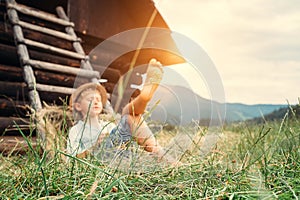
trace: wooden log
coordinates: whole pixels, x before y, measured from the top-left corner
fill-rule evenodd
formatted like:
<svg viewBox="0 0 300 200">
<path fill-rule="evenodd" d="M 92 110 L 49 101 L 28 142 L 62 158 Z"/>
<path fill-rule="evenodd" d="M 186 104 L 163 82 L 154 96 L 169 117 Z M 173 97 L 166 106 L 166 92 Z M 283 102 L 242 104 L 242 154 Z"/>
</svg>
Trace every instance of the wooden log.
<svg viewBox="0 0 300 200">
<path fill-rule="evenodd" d="M 23 72 L 21 68 L 19 67 L 12 66 L 1 64 L 0 65 L 0 80 L 5 81 L 20 82 L 24 81 L 23 76 Z"/>
<path fill-rule="evenodd" d="M 85 53 L 81 45 L 80 41 L 74 41 L 73 44 L 73 46 L 76 52 L 78 52 L 80 54 L 85 55 Z M 69 21 L 69 19 L 65 13 L 63 8 L 59 6 L 59 7 L 56 8 L 57 13 L 59 17 L 67 21 Z M 89 70 L 93 70 L 93 69 L 90 62 L 88 57 L 87 57 L 88 59 L 82 60 L 81 65 L 82 68 L 85 69 Z M 74 27 L 66 27 L 66 31 L 70 36 L 75 37 L 77 38 L 76 34 L 73 28 Z M 97 83 L 98 82 L 97 78 L 93 77 L 91 79 L 92 81 Z"/>
<path fill-rule="evenodd" d="M 47 28 L 35 25 L 22 21 L 15 21 L 12 23 L 19 25 L 23 28 L 29 29 L 35 31 L 36 31 L 53 36 L 59 38 L 69 41 L 80 41 L 80 39 L 79 38 L 71 37 L 70 35 L 57 31 Z"/>
<path fill-rule="evenodd" d="M 24 37 L 35 41 L 39 41 L 40 43 L 49 44 L 56 47 L 67 50 L 72 51 L 74 51 L 74 49 L 72 45 L 72 42 L 69 42 L 65 40 L 55 37 L 45 34 L 39 32 L 35 32 L 27 29 L 24 29 L 23 32 Z M 0 39 L 1 43 L 15 45 L 13 36 L 12 31 L 13 31 L 12 26 L 10 23 L 0 21 Z"/>
<path fill-rule="evenodd" d="M 109 67 L 106 68 L 100 65 L 98 65 L 94 64 L 93 66 L 94 70 L 99 71 L 101 75 L 101 78 L 106 79 L 109 81 L 107 82 L 113 83 L 117 83 L 119 80 L 121 76 L 120 71 L 116 69 Z"/>
<path fill-rule="evenodd" d="M 13 37 L 11 24 L 3 21 L 0 21 L 0 38 L 1 42 L 9 43 L 10 44 L 14 44 L 14 39 Z M 0 15 L 1 17 L 1 13 Z"/>
<path fill-rule="evenodd" d="M 91 51 L 98 45 L 103 41 L 104 41 L 104 39 L 98 38 L 94 36 L 89 35 L 76 31 L 75 30 L 76 35 L 80 38 L 82 39 L 82 44 L 81 42 L 82 47 L 84 50 L 86 54 L 90 54 Z M 106 52 L 108 52 L 107 50 Z M 77 25 L 76 26 L 77 28 Z"/>
<path fill-rule="evenodd" d="M 35 68 L 53 71 L 74 75 L 77 75 L 82 77 L 91 78 L 99 78 L 99 72 L 90 70 L 80 69 L 63 65 L 50 63 L 36 60 L 25 60 L 24 63 L 31 66 Z"/>
<path fill-rule="evenodd" d="M 26 83 L 22 82 L 14 82 L 0 81 L 0 94 L 4 96 L 7 96 L 15 101 L 28 102 L 29 102 L 30 95 L 35 95 L 34 93 L 30 94 L 30 91 L 29 91 L 27 86 Z M 40 96 L 41 100 L 46 102 L 48 103 L 52 103 L 60 98 L 64 98 L 69 95 L 55 93 L 43 92 Z M 27 104 L 31 107 L 33 107 L 33 105 L 29 103 Z"/>
<path fill-rule="evenodd" d="M 30 149 L 26 140 L 21 136 L 0 136 L 0 150 L 1 154 L 5 156 L 10 155 L 25 155 L 28 151 L 29 153 Z M 37 141 L 36 137 L 30 137 L 28 140 L 33 148 L 36 148 L 37 146 Z"/>
<path fill-rule="evenodd" d="M 38 83 L 44 84 L 48 84 L 52 85 L 68 87 L 73 87 L 75 82 L 75 81 L 82 84 L 83 83 L 89 82 L 89 79 L 80 77 L 73 76 L 71 75 L 58 73 L 48 72 L 36 69 L 34 73 L 35 73 L 36 77 Z"/>
<path fill-rule="evenodd" d="M 49 45 L 38 42 L 32 40 L 26 39 L 23 40 L 25 41 L 20 41 L 20 42 L 30 46 L 40 48 L 40 49 L 48 51 L 59 54 L 63 56 L 65 56 L 77 59 L 86 59 L 86 56 L 81 54 L 66 50 Z"/>
<path fill-rule="evenodd" d="M 20 66 L 20 62 L 18 57 L 17 54 L 17 50 L 15 46 L 8 45 L 6 44 L 0 43 L 0 59 L 2 64 L 13 66 Z"/>
<path fill-rule="evenodd" d="M 80 43 L 82 41 L 78 40 L 76 40 L 73 42 L 73 46 L 75 50 L 75 51 L 81 54 L 85 55 L 85 53 Z M 56 8 L 57 13 L 60 18 L 66 21 L 69 21 L 69 19 L 66 15 L 63 8 L 59 6 L 59 7 Z M 74 30 L 73 27 L 66 27 L 66 29 L 65 29 L 68 35 L 71 37 L 77 38 L 77 35 L 76 35 Z"/>
<path fill-rule="evenodd" d="M 22 101 L 28 101 L 28 89 L 26 85 L 26 83 L 22 82 L 16 82 L 0 81 L 0 94 L 3 95 L 11 97 L 11 98 L 16 99 Z"/>
<path fill-rule="evenodd" d="M 70 87 L 74 87 L 75 80 L 78 84 L 82 84 L 90 81 L 88 80 L 90 79 L 78 77 L 66 74 L 56 73 L 36 69 L 35 71 L 34 69 L 34 75 L 35 73 L 37 83 L 53 85 L 58 86 Z M 22 68 L 13 66 L 5 65 L 0 64 L 0 80 L 4 81 L 13 82 L 22 82 L 24 81 Z"/>
<path fill-rule="evenodd" d="M 18 15 L 15 9 L 11 8 L 8 7 L 8 12 L 9 18 L 10 20 L 13 25 L 18 25 L 26 29 L 28 29 L 46 34 L 59 38 L 61 38 L 70 41 L 75 41 L 80 40 L 77 38 L 69 36 L 71 35 L 54 30 L 44 27 L 32 24 L 19 20 Z M 13 4 L 13 1 L 7 0 L 7 4 Z"/>
<path fill-rule="evenodd" d="M 45 52 L 38 51 L 33 49 L 29 49 L 29 54 L 30 52 L 31 59 L 38 60 L 46 62 L 59 64 L 73 67 L 78 68 L 80 68 L 80 61 L 77 59 L 73 59 L 65 57 L 59 56 Z"/>
<path fill-rule="evenodd" d="M 68 100 L 70 95 L 68 94 L 52 92 L 40 91 L 39 92 L 40 96 L 43 102 L 47 103 L 49 105 L 63 105 L 64 102 L 69 102 L 66 100 Z"/>
<path fill-rule="evenodd" d="M 30 7 L 23 5 L 15 3 L 8 3 L 7 7 L 10 8 L 16 9 L 18 11 L 24 14 L 28 15 L 41 19 L 49 21 L 55 23 L 65 26 L 69 26 L 74 27 L 74 23 L 58 18 L 54 15 L 49 13 L 44 12 L 40 10 L 37 11 Z"/>
<path fill-rule="evenodd" d="M 26 106 L 27 105 L 31 106 L 29 102 L 28 91 L 28 89 L 25 83 L 14 82 L 0 81 L 0 94 L 4 96 L 6 96 L 12 99 L 16 102 L 26 102 Z M 40 91 L 39 93 L 41 100 L 49 104 L 53 104 L 62 105 L 62 103 L 61 99 L 64 99 L 68 98 L 69 94 L 65 94 L 53 92 L 46 92 Z"/>
<path fill-rule="evenodd" d="M 63 39 L 59 38 L 49 35 L 38 32 L 33 31 L 26 29 L 24 29 L 23 32 L 25 38 L 40 42 L 42 43 L 51 45 L 59 48 L 64 49 L 71 51 L 74 51 L 74 49 L 71 41 L 67 41 Z"/>
<path fill-rule="evenodd" d="M 40 84 L 37 83 L 36 86 L 37 90 L 40 91 L 47 92 L 51 92 L 52 94 L 52 92 L 64 94 L 71 94 L 73 93 L 75 89 L 74 88 L 62 87 L 50 85 Z"/>
<path fill-rule="evenodd" d="M 24 116 L 28 115 L 30 110 L 29 111 L 28 107 L 30 103 L 29 102 L 21 101 L 16 100 L 16 101 L 11 98 L 7 98 L 9 97 L 5 98 L 0 98 L 0 102 L 1 116 L 7 116 L 5 117 L 13 116 L 26 117 Z"/>
<path fill-rule="evenodd" d="M 15 100 L 24 101 L 30 101 L 30 107 L 36 109 L 36 107 L 34 107 L 37 102 L 33 102 L 32 99 L 36 99 L 36 95 L 35 90 L 29 90 L 26 83 L 14 82 L 10 82 L 0 81 L 0 94 L 7 96 Z M 42 107 L 43 106 L 39 107 L 42 108 Z"/>
<path fill-rule="evenodd" d="M 29 118 L 11 117 L 5 117 L 1 116 L 0 118 L 1 122 L 0 127 L 0 131 L 1 135 L 20 135 L 18 128 L 19 129 L 23 131 L 26 130 L 32 130 L 34 129 L 34 125 L 32 124 L 31 123 Z"/>
<path fill-rule="evenodd" d="M 26 83 L 0 81 L 0 94 L 6 96 L 7 96 L 15 101 L 25 102 L 29 102 L 29 98 L 28 89 L 26 85 Z M 60 99 L 64 99 L 68 97 L 70 95 L 68 94 L 58 93 L 54 92 L 47 92 L 41 91 L 39 92 L 41 100 L 49 104 L 53 104 L 54 103 L 61 106 L 62 102 Z M 28 105 L 31 106 L 33 105 Z"/>
<path fill-rule="evenodd" d="M 94 66 L 98 66 L 98 65 L 102 66 L 106 66 L 109 68 L 113 69 L 118 70 L 121 75 L 126 73 L 129 69 L 130 65 L 130 59 L 127 57 L 123 55 L 121 57 L 117 57 L 113 58 L 113 53 L 110 54 L 108 51 L 106 55 L 101 53 L 102 54 L 97 54 L 97 56 L 93 55 L 89 55 L 91 56 L 91 64 Z M 112 62 L 107 66 L 105 63 L 107 60 L 113 60 L 113 62 Z"/>
<path fill-rule="evenodd" d="M 40 60 L 47 62 L 59 63 L 63 65 L 66 65 L 78 68 L 80 67 L 80 62 L 77 60 L 59 56 L 31 49 L 29 49 L 29 53 L 31 58 L 33 59 Z M 0 57 L 1 63 L 8 65 L 15 66 L 21 66 L 17 55 L 17 51 L 16 47 L 11 45 L 0 43 Z"/>
<path fill-rule="evenodd" d="M 71 66 L 75 68 L 79 68 L 80 66 L 79 62 L 75 60 L 57 56 L 32 50 L 28 52 L 32 55 L 32 58 L 39 60 L 40 58 L 44 60 L 41 61 L 57 63 L 64 65 Z M 0 44 L 0 59 L 2 64 L 12 66 L 21 66 L 17 54 L 16 47 L 7 45 L 5 44 Z"/>
</svg>

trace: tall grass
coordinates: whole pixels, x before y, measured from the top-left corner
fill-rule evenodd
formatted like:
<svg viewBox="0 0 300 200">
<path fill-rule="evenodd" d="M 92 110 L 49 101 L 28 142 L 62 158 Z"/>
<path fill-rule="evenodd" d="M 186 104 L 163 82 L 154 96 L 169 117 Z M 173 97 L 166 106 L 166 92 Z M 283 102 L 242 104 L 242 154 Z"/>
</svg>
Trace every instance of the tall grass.
<svg viewBox="0 0 300 200">
<path fill-rule="evenodd" d="M 41 151 L 30 147 L 27 154 L 22 156 L 0 156 L 0 199 L 298 199 L 300 195 L 300 125 L 298 120 L 288 115 L 279 122 L 267 122 L 261 125 L 242 123 L 224 126 L 224 131 L 217 144 L 210 154 L 203 159 L 198 155 L 201 144 L 199 140 L 205 132 L 198 130 L 193 145 L 183 159 L 183 165 L 177 168 L 167 167 L 157 170 L 138 172 L 127 172 L 112 168 L 92 158 L 84 159 L 70 158 L 70 162 L 66 163 L 61 160 L 62 151 L 57 149 L 52 158 L 47 158 L 47 151 Z M 163 134 L 170 134 L 166 130 Z"/>
</svg>

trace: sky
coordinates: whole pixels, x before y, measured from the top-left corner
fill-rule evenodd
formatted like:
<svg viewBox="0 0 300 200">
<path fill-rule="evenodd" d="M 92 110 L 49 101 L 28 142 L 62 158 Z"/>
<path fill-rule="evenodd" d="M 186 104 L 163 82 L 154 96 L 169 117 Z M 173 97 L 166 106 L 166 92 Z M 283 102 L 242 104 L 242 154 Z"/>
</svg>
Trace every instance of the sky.
<svg viewBox="0 0 300 200">
<path fill-rule="evenodd" d="M 231 103 L 260 104 L 285 104 L 288 102 L 292 104 L 299 103 L 300 92 L 299 88 L 300 84 L 300 0 L 250 0 L 252 1 L 241 0 L 154 0 L 156 7 L 172 31 L 182 34 L 194 41 L 202 47 L 214 64 L 221 78 L 224 89 L 226 101 Z M 205 88 L 205 80 L 198 79 L 189 83 L 195 86 L 195 90 L 201 95 L 205 97 L 209 94 L 209 88 Z M 191 77 L 193 74 L 190 68 L 179 65 L 171 68 L 181 70 L 186 68 L 187 77 Z M 188 78 L 191 82 L 193 78 Z"/>
</svg>

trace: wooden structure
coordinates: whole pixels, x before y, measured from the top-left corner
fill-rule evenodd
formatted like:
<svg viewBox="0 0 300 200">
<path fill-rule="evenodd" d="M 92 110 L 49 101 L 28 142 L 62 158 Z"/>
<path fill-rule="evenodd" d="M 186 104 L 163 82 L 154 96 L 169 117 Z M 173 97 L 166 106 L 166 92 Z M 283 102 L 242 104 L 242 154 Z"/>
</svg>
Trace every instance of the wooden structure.
<svg viewBox="0 0 300 200">
<path fill-rule="evenodd" d="M 122 48 L 124 44 L 112 43 L 112 47 L 97 57 L 97 64 L 91 65 L 90 58 L 86 55 L 101 42 L 114 35 L 123 31 L 146 26 L 169 28 L 155 8 L 153 2 L 149 0 L 129 1 L 114 0 L 110 1 L 102 0 L 90 0 L 86 1 L 74 0 L 48 0 L 42 1 L 36 0 L 0 1 L 0 106 L 1 110 L 0 119 L 0 130 L 2 134 L 0 138 L 0 152 L 7 152 L 14 148 L 21 152 L 23 147 L 15 144 L 23 144 L 20 129 L 27 135 L 36 135 L 29 116 L 31 109 L 38 110 L 42 108 L 42 102 L 49 104 L 62 104 L 61 99 L 65 99 L 72 93 L 75 81 L 84 82 L 96 81 L 100 78 L 109 80 L 104 85 L 111 94 L 121 76 L 127 72 L 134 57 L 136 56 L 135 66 L 145 63 L 152 57 L 157 57 L 164 65 L 176 64 L 184 61 L 179 55 L 160 49 L 142 49 L 137 52 L 131 51 L 116 58 L 115 49 Z M 173 50 L 173 52 L 177 51 L 173 41 L 170 36 L 163 37 L 167 47 Z M 139 77 L 133 77 L 131 81 L 137 84 L 141 81 Z M 102 66 L 107 60 L 111 60 L 115 60 L 108 66 Z M 155 38 L 155 35 L 147 34 L 148 39 Z M 150 25 L 149 19 L 153 17 Z"/>
</svg>

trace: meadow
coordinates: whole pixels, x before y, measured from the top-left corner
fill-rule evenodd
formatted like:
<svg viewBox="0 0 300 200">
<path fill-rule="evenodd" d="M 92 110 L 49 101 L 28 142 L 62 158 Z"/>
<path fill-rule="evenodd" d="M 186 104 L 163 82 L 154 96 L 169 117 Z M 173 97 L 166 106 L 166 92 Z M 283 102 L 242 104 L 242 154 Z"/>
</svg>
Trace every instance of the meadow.
<svg viewBox="0 0 300 200">
<path fill-rule="evenodd" d="M 224 125 L 221 136 L 209 154 L 204 157 L 199 155 L 199 150 L 202 144 L 201 139 L 206 133 L 206 128 L 197 128 L 193 138 L 193 144 L 185 153 L 181 160 L 183 164 L 177 167 L 167 166 L 153 170 L 139 172 L 114 169 L 92 158 L 86 159 L 71 158 L 71 162 L 67 163 L 61 160 L 62 151 L 56 150 L 53 157 L 49 158 L 46 151 L 41 152 L 36 148 L 31 147 L 30 142 L 27 154 L 20 156 L 13 155 L 7 156 L 0 155 L 0 199 L 299 199 L 300 195 L 300 122 L 293 112 L 288 112 L 283 119 L 275 121 L 266 121 L 260 124 L 243 122 Z M 172 130 L 162 130 L 164 135 L 171 134 Z"/>
</svg>

